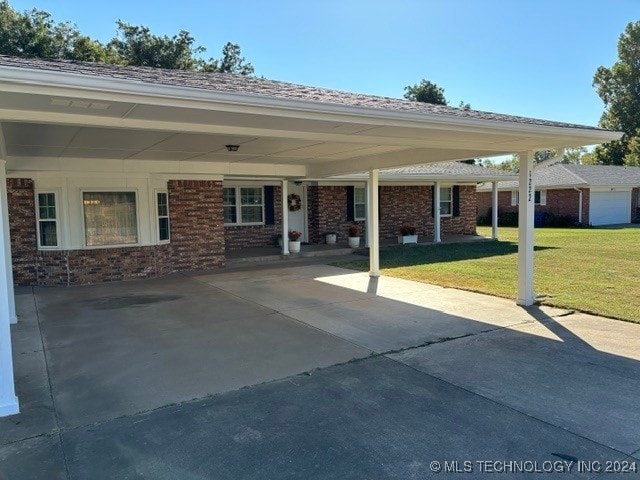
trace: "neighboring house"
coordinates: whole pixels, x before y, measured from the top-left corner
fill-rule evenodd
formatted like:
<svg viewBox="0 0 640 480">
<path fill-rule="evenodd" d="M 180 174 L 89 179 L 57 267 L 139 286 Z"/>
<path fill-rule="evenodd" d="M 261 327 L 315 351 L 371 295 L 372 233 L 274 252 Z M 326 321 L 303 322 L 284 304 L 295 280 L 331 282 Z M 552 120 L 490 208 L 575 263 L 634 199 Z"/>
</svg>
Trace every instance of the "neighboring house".
<svg viewBox="0 0 640 480">
<path fill-rule="evenodd" d="M 570 217 L 576 222 L 595 226 L 604 225 L 621 224 L 640 221 L 639 189 L 640 185 L 640 167 L 592 165 L 556 164 L 551 166 L 542 166 L 534 170 L 535 199 L 536 211 L 549 213 L 553 215 Z M 498 197 L 499 213 L 518 211 L 518 185 L 515 180 L 498 182 Z M 478 186 L 478 215 L 486 215 L 491 207 L 491 184 L 484 183 Z"/>
</svg>

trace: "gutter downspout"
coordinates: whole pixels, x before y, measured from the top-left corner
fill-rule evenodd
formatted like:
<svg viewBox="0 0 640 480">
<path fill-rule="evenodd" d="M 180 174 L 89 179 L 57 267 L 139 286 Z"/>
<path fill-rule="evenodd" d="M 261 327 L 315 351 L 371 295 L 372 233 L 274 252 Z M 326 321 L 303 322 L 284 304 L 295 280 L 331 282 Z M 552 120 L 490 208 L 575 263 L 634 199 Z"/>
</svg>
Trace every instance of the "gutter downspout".
<svg viewBox="0 0 640 480">
<path fill-rule="evenodd" d="M 582 218 L 583 198 L 583 193 L 582 189 L 575 187 L 573 187 L 573 189 L 579 192 L 579 196 L 578 215 L 579 219 L 578 220 L 581 225 L 582 223 Z"/>
</svg>

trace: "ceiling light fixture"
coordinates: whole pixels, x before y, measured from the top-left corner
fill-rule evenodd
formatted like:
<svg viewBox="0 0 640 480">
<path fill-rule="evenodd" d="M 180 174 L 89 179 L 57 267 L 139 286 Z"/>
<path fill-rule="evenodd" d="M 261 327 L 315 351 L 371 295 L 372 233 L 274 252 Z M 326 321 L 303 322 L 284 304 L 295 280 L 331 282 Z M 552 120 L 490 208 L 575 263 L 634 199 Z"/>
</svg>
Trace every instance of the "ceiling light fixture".
<svg viewBox="0 0 640 480">
<path fill-rule="evenodd" d="M 226 145 L 227 150 L 230 152 L 237 152 L 239 148 L 239 145 L 238 145 L 228 144 L 230 145 Z"/>
</svg>

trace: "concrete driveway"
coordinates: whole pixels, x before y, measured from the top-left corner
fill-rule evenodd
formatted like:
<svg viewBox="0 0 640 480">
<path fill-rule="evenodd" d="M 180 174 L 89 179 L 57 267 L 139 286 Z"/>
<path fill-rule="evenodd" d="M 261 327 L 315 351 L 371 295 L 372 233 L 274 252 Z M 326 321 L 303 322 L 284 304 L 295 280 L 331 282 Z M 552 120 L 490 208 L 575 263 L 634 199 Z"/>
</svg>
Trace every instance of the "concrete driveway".
<svg viewBox="0 0 640 480">
<path fill-rule="evenodd" d="M 385 277 L 375 281 L 363 274 L 325 265 L 294 263 L 232 270 L 206 275 L 172 276 L 161 279 L 85 287 L 21 289 L 18 293 L 19 324 L 13 327 L 14 353 L 22 415 L 0 419 L 0 478 L 19 479 L 151 478 L 155 479 L 256 478 L 424 478 L 434 475 L 433 466 L 470 461 L 476 477 L 493 476 L 487 469 L 501 467 L 484 461 L 528 461 L 570 470 L 578 477 L 593 477 L 575 462 L 636 461 L 640 465 L 640 326 L 553 309 L 520 309 L 507 300 Z M 460 476 L 439 471 L 438 477 Z"/>
</svg>

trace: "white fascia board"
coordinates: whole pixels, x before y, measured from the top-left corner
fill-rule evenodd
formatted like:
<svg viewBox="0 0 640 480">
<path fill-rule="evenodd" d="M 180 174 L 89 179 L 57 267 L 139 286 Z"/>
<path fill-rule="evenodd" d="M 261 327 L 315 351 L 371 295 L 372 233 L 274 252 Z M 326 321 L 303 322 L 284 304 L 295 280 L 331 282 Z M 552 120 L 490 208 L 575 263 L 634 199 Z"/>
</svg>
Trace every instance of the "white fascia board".
<svg viewBox="0 0 640 480">
<path fill-rule="evenodd" d="M 243 93 L 224 92 L 188 87 L 161 85 L 137 80 L 110 78 L 65 72 L 2 66 L 0 70 L 0 90 L 21 92 L 20 87 L 27 85 L 38 86 L 38 93 L 47 93 L 41 87 L 51 87 L 59 93 L 48 93 L 70 96 L 81 96 L 91 92 L 92 97 L 108 100 L 193 108 L 207 108 L 215 104 L 228 106 L 230 111 L 244 110 L 248 114 L 247 107 L 255 109 L 252 113 L 275 114 L 277 110 L 310 114 L 334 121 L 349 122 L 361 122 L 365 120 L 369 123 L 387 125 L 394 119 L 404 126 L 447 128 L 459 129 L 463 127 L 496 130 L 504 133 L 557 136 L 560 143 L 562 137 L 568 137 L 569 146 L 575 146 L 571 137 L 585 137 L 580 141 L 594 144 L 621 139 L 622 133 L 584 128 L 560 127 L 484 119 L 456 117 L 452 115 L 439 115 L 334 104 Z M 18 88 L 12 90 L 11 85 Z"/>
<path fill-rule="evenodd" d="M 550 190 L 563 189 L 584 188 L 588 188 L 588 184 L 584 183 L 584 184 L 555 185 L 551 186 L 535 184 L 535 190 Z M 517 185 L 508 187 L 502 187 L 498 184 L 498 191 L 511 191 L 519 189 Z M 488 187 L 477 188 L 477 192 L 491 192 L 492 190 L 490 186 Z"/>
<path fill-rule="evenodd" d="M 123 173 L 132 175 L 143 174 L 157 174 L 168 175 L 180 179 L 176 176 L 195 178 L 194 176 L 223 176 L 230 175 L 277 178 L 298 178 L 306 176 L 306 167 L 302 165 L 234 163 L 226 162 L 168 161 L 101 159 L 93 161 L 89 161 L 85 158 L 17 157 L 9 157 L 7 164 L 7 171 L 14 177 L 16 173 L 31 174 L 38 172 L 62 172 L 73 175 L 85 175 L 89 173 Z"/>
</svg>

